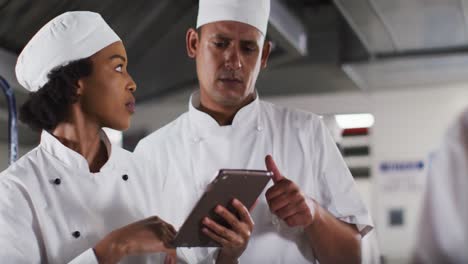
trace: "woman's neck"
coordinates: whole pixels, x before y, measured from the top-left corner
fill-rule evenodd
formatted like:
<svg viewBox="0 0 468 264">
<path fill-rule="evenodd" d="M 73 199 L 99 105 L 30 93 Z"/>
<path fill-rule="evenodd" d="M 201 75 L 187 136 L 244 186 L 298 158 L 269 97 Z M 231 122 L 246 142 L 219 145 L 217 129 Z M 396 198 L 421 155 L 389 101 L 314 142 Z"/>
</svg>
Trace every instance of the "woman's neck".
<svg viewBox="0 0 468 264">
<path fill-rule="evenodd" d="M 95 123 L 86 121 L 83 115 L 72 114 L 68 121 L 62 122 L 51 132 L 62 144 L 83 156 L 87 161 L 91 172 L 99 172 L 102 167 L 108 160 L 108 153 L 105 145 L 101 140 L 101 127 Z"/>
</svg>

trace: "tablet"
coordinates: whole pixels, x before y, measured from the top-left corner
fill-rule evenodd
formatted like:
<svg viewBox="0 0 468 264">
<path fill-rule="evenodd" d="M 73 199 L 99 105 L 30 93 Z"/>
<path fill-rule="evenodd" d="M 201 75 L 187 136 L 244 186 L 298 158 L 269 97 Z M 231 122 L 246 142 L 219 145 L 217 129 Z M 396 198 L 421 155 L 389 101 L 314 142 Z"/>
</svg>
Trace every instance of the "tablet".
<svg viewBox="0 0 468 264">
<path fill-rule="evenodd" d="M 172 243 L 173 247 L 220 247 L 221 245 L 207 236 L 202 231 L 202 221 L 204 217 L 208 217 L 220 224 L 229 228 L 229 224 L 220 216 L 213 211 L 218 204 L 223 206 L 232 212 L 237 215 L 237 211 L 231 204 L 233 199 L 235 198 L 242 202 L 246 208 L 251 208 L 273 175 L 271 172 L 258 170 L 243 170 L 221 169 L 217 176 L 208 186 L 206 190 L 189 215 L 180 229 Z"/>
</svg>

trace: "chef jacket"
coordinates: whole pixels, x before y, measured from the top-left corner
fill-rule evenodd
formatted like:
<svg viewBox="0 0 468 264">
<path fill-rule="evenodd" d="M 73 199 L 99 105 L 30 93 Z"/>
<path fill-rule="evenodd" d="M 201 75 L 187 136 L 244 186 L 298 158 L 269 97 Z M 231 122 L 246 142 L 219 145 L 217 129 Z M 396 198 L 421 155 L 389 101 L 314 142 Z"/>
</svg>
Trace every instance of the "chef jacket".
<svg viewBox="0 0 468 264">
<path fill-rule="evenodd" d="M 161 203 L 167 203 L 161 198 L 162 185 L 159 178 L 151 176 L 142 164 L 137 164 L 133 154 L 115 146 L 111 146 L 105 134 L 100 132 L 109 154 L 108 160 L 98 173 L 91 173 L 87 162 L 81 155 L 65 146 L 52 135 L 44 131 L 41 135 L 41 144 L 25 155 L 0 174 L 0 263 L 98 263 L 92 248 L 111 231 L 151 216 L 158 215 Z M 149 255 L 123 258 L 122 263 L 162 263 L 164 259 L 163 252 Z M 184 249 L 177 252 L 180 257 L 179 262 L 184 262 Z M 197 258 L 208 262 L 213 260 L 201 257 Z M 187 250 L 189 256 L 196 253 Z"/>
<path fill-rule="evenodd" d="M 259 100 L 258 96 L 249 104 L 238 111 L 231 125 L 221 126 L 209 115 L 197 109 L 200 104 L 199 91 L 191 95 L 188 111 L 169 124 L 141 140 L 136 147 L 135 154 L 152 159 L 151 169 L 162 181 L 163 192 L 177 202 L 177 210 L 164 209 L 162 217 L 179 228 L 219 169 L 225 168 L 240 169 L 265 169 L 265 155 L 271 154 L 283 175 L 295 182 L 309 199 L 314 199 L 323 207 L 340 220 L 356 225 L 363 236 L 372 229 L 369 213 L 356 190 L 352 176 L 329 133 L 319 117 L 313 114 L 281 107 Z M 271 213 L 265 198 L 265 191 L 272 185 L 271 181 L 259 198 L 259 202 L 251 213 L 255 226 L 247 248 L 239 260 L 245 263 L 309 263 L 317 261 L 301 228 L 291 228 Z"/>
<path fill-rule="evenodd" d="M 468 252 L 467 248 L 468 242 L 468 159 L 468 108 L 447 131 L 443 143 L 430 157 L 426 186 L 420 218 L 415 254 L 419 263 L 468 263 Z"/>
</svg>

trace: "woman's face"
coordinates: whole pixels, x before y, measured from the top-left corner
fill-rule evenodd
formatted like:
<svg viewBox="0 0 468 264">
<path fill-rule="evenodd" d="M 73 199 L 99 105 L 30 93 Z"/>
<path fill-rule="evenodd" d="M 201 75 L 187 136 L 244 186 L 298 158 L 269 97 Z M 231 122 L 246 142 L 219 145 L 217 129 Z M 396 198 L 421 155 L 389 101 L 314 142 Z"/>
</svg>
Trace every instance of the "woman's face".
<svg viewBox="0 0 468 264">
<path fill-rule="evenodd" d="M 131 116 L 135 110 L 135 99 L 133 94 L 136 89 L 136 85 L 129 73 L 127 71 L 127 67 L 128 61 L 126 51 L 123 43 L 119 41 L 110 45 L 91 56 L 92 66 L 92 74 L 79 80 L 80 87 L 78 91 L 79 95 L 79 102 L 85 117 L 92 122 L 96 122 L 100 127 L 107 127 L 119 130 L 125 130 L 129 128 Z"/>
</svg>

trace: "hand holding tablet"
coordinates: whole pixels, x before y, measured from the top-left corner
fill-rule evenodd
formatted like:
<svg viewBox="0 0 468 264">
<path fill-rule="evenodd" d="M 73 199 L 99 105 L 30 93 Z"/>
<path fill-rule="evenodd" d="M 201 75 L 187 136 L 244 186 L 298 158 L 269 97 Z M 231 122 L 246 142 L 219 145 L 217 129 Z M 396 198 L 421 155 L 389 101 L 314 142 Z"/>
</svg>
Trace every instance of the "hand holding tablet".
<svg viewBox="0 0 468 264">
<path fill-rule="evenodd" d="M 227 219 L 236 220 L 228 217 L 233 215 L 242 220 L 245 216 L 237 213 L 243 204 L 246 208 L 251 208 L 271 178 L 272 173 L 267 171 L 251 170 L 231 170 L 223 169 L 208 187 L 180 229 L 172 244 L 174 247 L 221 247 L 220 243 L 212 239 L 203 232 L 203 228 L 207 228 L 203 221 L 206 217 L 217 223 L 222 228 L 224 227 L 231 228 L 230 224 L 220 215 L 227 215 Z M 233 203 L 233 199 L 237 199 L 240 203 Z M 217 208 L 218 204 L 222 206 Z M 224 208 L 229 211 L 223 210 Z"/>
</svg>

